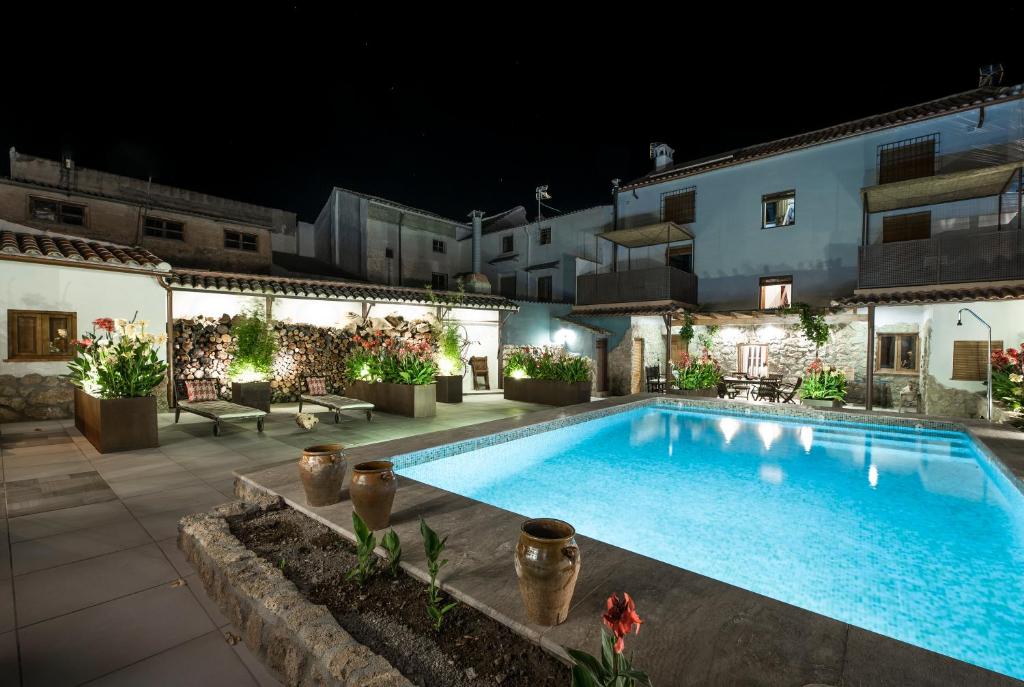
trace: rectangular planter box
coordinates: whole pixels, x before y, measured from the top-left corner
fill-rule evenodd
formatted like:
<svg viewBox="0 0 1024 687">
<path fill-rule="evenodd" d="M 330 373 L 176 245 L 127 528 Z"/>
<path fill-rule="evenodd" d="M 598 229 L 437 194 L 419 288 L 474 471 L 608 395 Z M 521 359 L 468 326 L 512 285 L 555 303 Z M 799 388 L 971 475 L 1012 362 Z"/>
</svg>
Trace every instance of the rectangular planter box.
<svg viewBox="0 0 1024 687">
<path fill-rule="evenodd" d="M 436 386 L 437 390 L 436 397 L 437 402 L 446 403 L 461 403 L 463 400 L 463 376 L 436 376 Z"/>
<path fill-rule="evenodd" d="M 570 383 L 553 380 L 521 379 L 505 377 L 503 381 L 504 399 L 509 400 L 559 406 L 572 405 L 589 402 L 591 397 L 591 381 Z"/>
<path fill-rule="evenodd" d="M 75 426 L 100 453 L 106 453 L 155 447 L 159 445 L 157 427 L 157 408 L 155 396 L 115 399 L 99 399 L 76 387 L 74 402 Z"/>
<path fill-rule="evenodd" d="M 432 417 L 436 415 L 436 384 L 419 385 L 381 383 L 358 381 L 350 383 L 344 395 L 375 404 L 375 410 L 410 417 Z"/>
<path fill-rule="evenodd" d="M 231 401 L 237 404 L 259 409 L 269 413 L 271 400 L 271 387 L 270 382 L 249 382 L 241 383 L 233 382 L 231 388 Z"/>
<path fill-rule="evenodd" d="M 820 409 L 840 409 L 844 406 L 844 402 L 842 401 L 830 399 L 816 399 L 804 398 L 799 401 L 803 405 Z"/>
</svg>

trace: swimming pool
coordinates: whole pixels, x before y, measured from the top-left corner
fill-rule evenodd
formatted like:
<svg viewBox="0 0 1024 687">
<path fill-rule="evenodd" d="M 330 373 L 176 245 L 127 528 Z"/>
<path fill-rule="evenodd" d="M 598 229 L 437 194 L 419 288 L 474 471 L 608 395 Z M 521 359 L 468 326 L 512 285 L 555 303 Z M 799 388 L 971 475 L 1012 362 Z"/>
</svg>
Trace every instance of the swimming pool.
<svg viewBox="0 0 1024 687">
<path fill-rule="evenodd" d="M 761 417 L 654 405 L 642 407 L 409 466 L 397 457 L 399 474 L 529 517 L 556 517 L 572 523 L 579 533 L 869 630 L 1019 678 L 1024 678 L 1024 497 L 964 433 L 776 416 Z"/>
</svg>

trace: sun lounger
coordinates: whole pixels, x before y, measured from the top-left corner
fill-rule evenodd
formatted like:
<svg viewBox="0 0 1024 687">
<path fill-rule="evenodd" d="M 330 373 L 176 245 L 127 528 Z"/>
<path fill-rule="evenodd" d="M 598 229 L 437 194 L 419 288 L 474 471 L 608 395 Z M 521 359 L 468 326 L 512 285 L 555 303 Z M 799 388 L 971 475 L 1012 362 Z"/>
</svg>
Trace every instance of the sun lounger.
<svg viewBox="0 0 1024 687">
<path fill-rule="evenodd" d="M 321 377 L 306 378 L 307 393 L 300 395 L 299 406 L 299 412 L 302 412 L 303 404 L 319 405 L 333 411 L 336 424 L 340 421 L 340 412 L 348 410 L 360 410 L 365 411 L 367 421 L 371 421 L 374 404 L 361 400 L 347 397 L 340 395 L 326 393 L 326 380 Z M 325 393 L 311 393 L 315 391 Z"/>
<path fill-rule="evenodd" d="M 223 400 L 203 400 L 199 401 L 177 400 L 186 394 L 180 393 L 176 384 L 175 424 L 179 421 L 181 412 L 191 413 L 214 421 L 213 434 L 219 437 L 221 429 L 222 422 L 229 421 L 256 419 L 258 433 L 263 431 L 265 417 L 268 413 L 259 409 Z"/>
</svg>

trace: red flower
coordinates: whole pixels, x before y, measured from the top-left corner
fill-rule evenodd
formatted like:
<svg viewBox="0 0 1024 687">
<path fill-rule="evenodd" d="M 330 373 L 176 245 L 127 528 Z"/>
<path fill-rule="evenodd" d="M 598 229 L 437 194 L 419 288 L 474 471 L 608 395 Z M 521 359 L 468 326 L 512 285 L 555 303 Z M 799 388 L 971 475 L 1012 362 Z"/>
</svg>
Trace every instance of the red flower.
<svg viewBox="0 0 1024 687">
<path fill-rule="evenodd" d="M 98 318 L 93 321 L 93 325 L 100 329 L 104 330 L 108 332 L 113 333 L 115 328 L 114 320 L 111 318 Z"/>
<path fill-rule="evenodd" d="M 616 636 L 615 653 L 622 653 L 624 646 L 624 636 L 634 629 L 638 634 L 639 626 L 643 622 L 636 612 L 635 604 L 629 594 L 624 592 L 623 600 L 619 600 L 615 592 L 607 600 L 607 608 L 602 617 L 603 622 Z"/>
</svg>

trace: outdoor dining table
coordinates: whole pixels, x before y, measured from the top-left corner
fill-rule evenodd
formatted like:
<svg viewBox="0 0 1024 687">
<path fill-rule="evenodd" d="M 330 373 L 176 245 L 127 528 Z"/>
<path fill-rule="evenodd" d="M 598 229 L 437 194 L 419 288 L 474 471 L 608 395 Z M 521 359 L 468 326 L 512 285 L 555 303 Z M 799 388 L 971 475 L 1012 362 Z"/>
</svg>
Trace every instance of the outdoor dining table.
<svg viewBox="0 0 1024 687">
<path fill-rule="evenodd" d="M 730 398 L 734 398 L 740 390 L 745 389 L 749 399 L 750 389 L 756 389 L 756 395 L 758 399 L 765 398 L 771 400 L 777 399 L 779 387 L 783 380 L 779 379 L 766 377 L 723 376 L 723 380 L 728 390 L 737 392 L 730 394 Z"/>
</svg>

